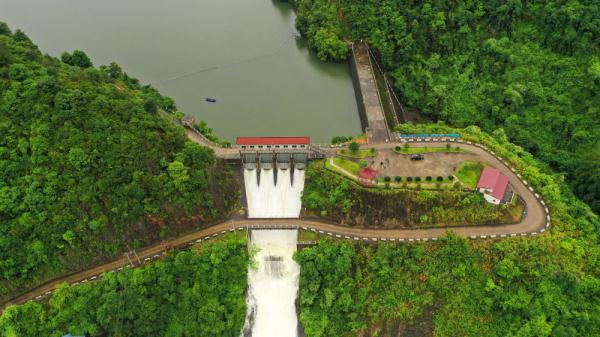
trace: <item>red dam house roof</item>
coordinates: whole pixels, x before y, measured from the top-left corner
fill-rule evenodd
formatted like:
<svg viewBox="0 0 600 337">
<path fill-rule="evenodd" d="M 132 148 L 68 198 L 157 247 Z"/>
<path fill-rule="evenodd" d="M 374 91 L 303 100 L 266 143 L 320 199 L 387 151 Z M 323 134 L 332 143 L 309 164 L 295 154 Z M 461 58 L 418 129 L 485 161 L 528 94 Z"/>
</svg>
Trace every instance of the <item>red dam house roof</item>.
<svg viewBox="0 0 600 337">
<path fill-rule="evenodd" d="M 500 169 L 486 167 L 482 172 L 477 186 L 478 189 L 485 189 L 490 190 L 490 195 L 498 199 L 502 199 L 508 185 L 509 178 L 501 173 Z"/>
<path fill-rule="evenodd" d="M 300 144 L 302 145 L 306 144 L 306 145 L 310 144 L 310 137 L 237 137 L 236 144 L 239 145 L 268 145 L 289 144 L 296 145 Z"/>
</svg>

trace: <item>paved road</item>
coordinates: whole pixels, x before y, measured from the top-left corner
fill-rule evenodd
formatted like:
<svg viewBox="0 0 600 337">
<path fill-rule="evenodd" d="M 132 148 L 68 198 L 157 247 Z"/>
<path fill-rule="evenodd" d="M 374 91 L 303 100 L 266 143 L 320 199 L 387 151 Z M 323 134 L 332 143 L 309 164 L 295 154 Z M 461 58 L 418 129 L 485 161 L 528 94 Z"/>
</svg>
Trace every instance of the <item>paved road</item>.
<svg viewBox="0 0 600 337">
<path fill-rule="evenodd" d="M 499 169 L 507 176 L 516 193 L 521 196 L 526 205 L 526 211 L 520 223 L 505 225 L 483 226 L 452 227 L 453 232 L 465 236 L 473 236 L 508 235 L 518 233 L 525 233 L 536 232 L 540 230 L 544 231 L 549 217 L 545 207 L 528 186 L 502 161 L 486 150 L 475 144 L 470 144 L 463 142 L 453 142 L 455 147 L 457 145 L 479 157 L 481 161 Z M 428 238 L 440 236 L 444 233 L 445 229 L 398 229 L 393 231 L 376 229 L 362 230 L 364 235 L 394 238 Z M 448 142 L 412 142 L 410 147 L 445 147 Z M 378 150 L 390 150 L 401 143 L 374 143 L 367 145 Z M 238 150 L 232 148 L 214 148 L 218 156 L 229 156 Z M 334 156 L 338 148 L 321 148 L 329 156 Z M 358 233 L 356 228 L 345 228 L 342 234 Z M 194 138 L 195 132 L 187 130 L 191 140 L 198 141 Z M 199 144 L 206 145 L 203 141 Z"/>
<path fill-rule="evenodd" d="M 360 228 L 328 223 L 320 221 L 303 219 L 234 219 L 176 238 L 166 240 L 136 252 L 141 262 L 145 263 L 158 258 L 169 249 L 183 247 L 193 244 L 199 240 L 205 240 L 234 230 L 264 226 L 279 227 L 284 226 L 311 230 L 342 239 L 374 241 L 380 240 L 399 241 L 419 241 L 434 240 L 446 233 L 447 229 L 443 228 L 415 229 L 382 229 Z M 519 223 L 503 225 L 451 227 L 451 230 L 459 235 L 474 238 L 499 238 L 511 236 L 535 234 L 543 232 L 549 223 L 549 216 L 545 207 L 524 182 L 499 159 L 478 146 L 461 143 L 460 146 L 477 155 L 488 164 L 498 168 L 509 177 L 510 182 L 514 189 L 524 200 L 527 212 Z M 47 295 L 62 283 L 74 283 L 94 281 L 102 273 L 121 269 L 131 265 L 127 259 L 123 258 L 87 270 L 50 281 L 18 297 L 1 304 L 1 309 L 10 304 L 20 304 Z M 398 144 L 392 143 L 380 143 L 370 145 L 379 150 L 391 149 Z M 430 142 L 426 143 L 412 143 L 412 147 L 427 146 L 445 146 L 446 142 Z M 237 150 L 217 148 L 218 153 L 228 155 Z M 328 153 L 334 153 L 336 149 L 328 149 Z M 134 264 L 139 265 L 138 259 L 134 259 Z M 194 141 L 193 134 L 190 138 Z"/>
<path fill-rule="evenodd" d="M 235 148 L 227 148 L 215 146 L 215 144 L 209 141 L 204 137 L 194 130 L 187 127 L 184 127 L 187 137 L 194 142 L 204 146 L 212 148 L 217 156 L 224 159 L 235 159 L 240 157 L 239 149 Z"/>
</svg>

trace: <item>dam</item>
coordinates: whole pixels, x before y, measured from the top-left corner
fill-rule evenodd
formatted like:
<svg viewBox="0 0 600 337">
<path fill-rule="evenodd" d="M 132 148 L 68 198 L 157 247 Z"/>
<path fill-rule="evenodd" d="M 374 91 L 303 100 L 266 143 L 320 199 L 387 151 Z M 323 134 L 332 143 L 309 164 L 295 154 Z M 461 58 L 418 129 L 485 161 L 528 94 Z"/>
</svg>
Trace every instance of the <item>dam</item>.
<svg viewBox="0 0 600 337">
<path fill-rule="evenodd" d="M 301 196 L 304 188 L 305 168 L 310 157 L 315 155 L 310 152 L 310 137 L 238 137 L 236 143 L 240 150 L 240 156 L 242 160 L 244 184 L 246 195 L 248 218 L 298 218 L 301 210 Z"/>
<path fill-rule="evenodd" d="M 247 314 L 241 337 L 298 337 L 299 328 L 295 301 L 298 293 L 299 265 L 292 259 L 297 247 L 298 229 L 250 230 L 250 246 L 254 254 L 255 264 L 250 267 L 248 275 Z M 247 204 L 247 215 L 249 219 L 258 219 L 257 224 L 263 219 L 296 219 L 300 217 L 302 192 L 304 188 L 305 170 L 308 160 L 316 155 L 311 149 L 310 137 L 238 137 L 236 143 L 240 151 Z"/>
</svg>

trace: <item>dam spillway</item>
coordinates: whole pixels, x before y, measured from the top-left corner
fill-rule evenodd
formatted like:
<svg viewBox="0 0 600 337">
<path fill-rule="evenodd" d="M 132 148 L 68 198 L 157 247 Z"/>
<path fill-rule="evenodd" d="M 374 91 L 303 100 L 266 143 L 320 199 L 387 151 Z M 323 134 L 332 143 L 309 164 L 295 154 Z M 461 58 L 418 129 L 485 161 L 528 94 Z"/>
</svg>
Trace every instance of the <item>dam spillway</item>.
<svg viewBox="0 0 600 337">
<path fill-rule="evenodd" d="M 250 242 L 256 263 L 249 267 L 248 279 L 247 310 L 246 320 L 241 335 L 245 337 L 297 337 L 299 328 L 295 302 L 298 291 L 299 265 L 292 259 L 297 247 L 298 230 L 251 230 L 250 235 Z M 301 198 L 304 187 L 305 171 L 311 151 L 310 139 L 306 137 L 238 137 L 236 144 L 240 149 L 247 206 L 247 217 L 253 219 L 299 218 L 301 209 Z"/>
<path fill-rule="evenodd" d="M 257 170 L 244 169 L 244 180 L 249 218 L 298 218 L 301 210 L 301 197 L 304 186 L 304 182 L 305 174 L 304 170 L 292 169 L 273 168 Z"/>
<path fill-rule="evenodd" d="M 292 258 L 296 250 L 298 230 L 252 230 L 251 235 L 251 245 L 256 251 L 254 268 L 250 268 L 248 276 L 249 286 L 247 301 L 247 317 L 242 333 L 242 337 L 298 337 L 298 321 L 296 313 L 295 300 L 298 292 L 299 266 Z"/>
</svg>

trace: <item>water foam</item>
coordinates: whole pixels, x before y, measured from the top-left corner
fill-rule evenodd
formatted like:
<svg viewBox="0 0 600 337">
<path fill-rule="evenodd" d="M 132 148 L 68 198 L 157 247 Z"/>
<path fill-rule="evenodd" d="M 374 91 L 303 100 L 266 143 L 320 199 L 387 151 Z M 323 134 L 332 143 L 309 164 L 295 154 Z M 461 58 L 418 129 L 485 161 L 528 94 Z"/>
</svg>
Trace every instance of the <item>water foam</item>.
<svg viewBox="0 0 600 337">
<path fill-rule="evenodd" d="M 244 179 L 248 208 L 248 218 L 295 218 L 299 217 L 301 209 L 301 196 L 304 186 L 304 176 L 305 174 L 303 170 L 293 170 L 293 179 L 291 175 L 292 170 L 277 169 L 277 182 L 275 183 L 275 169 L 265 170 L 260 170 L 260 179 L 257 178 L 257 174 L 255 170 L 244 170 Z"/>
<path fill-rule="evenodd" d="M 293 259 L 293 255 L 296 250 L 297 236 L 297 230 L 253 230 L 251 236 L 251 244 L 258 250 L 255 256 L 256 268 L 249 269 L 249 291 L 247 300 L 248 314 L 242 336 L 247 337 L 298 337 L 298 323 L 296 313 L 295 301 L 298 289 L 299 266 Z"/>
</svg>

